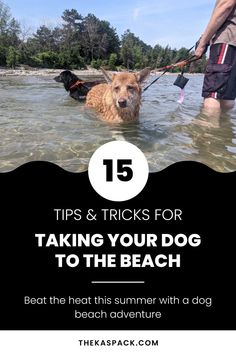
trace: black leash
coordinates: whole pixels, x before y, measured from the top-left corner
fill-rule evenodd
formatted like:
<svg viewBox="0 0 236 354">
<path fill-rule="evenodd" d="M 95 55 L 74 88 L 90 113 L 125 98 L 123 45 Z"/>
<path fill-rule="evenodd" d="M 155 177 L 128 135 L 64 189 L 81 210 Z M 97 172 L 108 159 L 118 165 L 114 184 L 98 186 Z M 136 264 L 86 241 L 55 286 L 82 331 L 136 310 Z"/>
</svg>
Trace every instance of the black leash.
<svg viewBox="0 0 236 354">
<path fill-rule="evenodd" d="M 143 93 L 144 92 L 156 82 L 163 76 L 164 76 L 169 69 L 166 69 L 161 75 L 154 80 L 147 86 L 143 89 Z"/>
</svg>

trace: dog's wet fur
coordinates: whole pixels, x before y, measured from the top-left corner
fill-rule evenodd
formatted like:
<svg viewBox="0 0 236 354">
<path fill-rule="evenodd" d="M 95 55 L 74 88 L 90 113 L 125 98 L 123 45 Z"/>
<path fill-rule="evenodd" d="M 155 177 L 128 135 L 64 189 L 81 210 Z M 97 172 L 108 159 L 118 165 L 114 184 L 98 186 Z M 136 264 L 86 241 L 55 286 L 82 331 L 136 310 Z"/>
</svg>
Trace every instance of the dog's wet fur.
<svg viewBox="0 0 236 354">
<path fill-rule="evenodd" d="M 95 108 L 96 111 L 100 113 L 100 115 L 103 120 L 116 123 L 136 121 L 138 119 L 141 102 L 142 84 L 150 73 L 150 68 L 146 68 L 138 73 L 123 72 L 115 74 L 111 77 L 107 72 L 103 71 L 105 78 L 111 83 L 95 85 L 89 92 L 86 99 L 86 106 Z"/>
<path fill-rule="evenodd" d="M 101 81 L 84 81 L 77 76 L 69 70 L 66 70 L 61 72 L 59 76 L 55 77 L 54 79 L 56 82 L 63 83 L 66 91 L 69 92 L 70 96 L 76 100 L 81 101 L 85 100 L 88 93 L 91 89 L 93 87 L 96 85 L 101 84 Z"/>
</svg>

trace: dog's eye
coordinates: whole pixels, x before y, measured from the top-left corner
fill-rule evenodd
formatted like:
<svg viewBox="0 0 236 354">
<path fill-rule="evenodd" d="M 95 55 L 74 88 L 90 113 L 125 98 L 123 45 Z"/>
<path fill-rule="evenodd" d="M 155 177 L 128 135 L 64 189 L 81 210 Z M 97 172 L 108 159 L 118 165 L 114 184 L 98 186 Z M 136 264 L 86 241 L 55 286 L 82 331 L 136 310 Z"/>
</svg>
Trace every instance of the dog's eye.
<svg viewBox="0 0 236 354">
<path fill-rule="evenodd" d="M 129 85 L 128 84 L 127 89 L 131 91 L 134 90 L 134 86 Z"/>
<path fill-rule="evenodd" d="M 120 89 L 120 87 L 119 86 L 115 86 L 114 89 L 117 93 Z"/>
</svg>

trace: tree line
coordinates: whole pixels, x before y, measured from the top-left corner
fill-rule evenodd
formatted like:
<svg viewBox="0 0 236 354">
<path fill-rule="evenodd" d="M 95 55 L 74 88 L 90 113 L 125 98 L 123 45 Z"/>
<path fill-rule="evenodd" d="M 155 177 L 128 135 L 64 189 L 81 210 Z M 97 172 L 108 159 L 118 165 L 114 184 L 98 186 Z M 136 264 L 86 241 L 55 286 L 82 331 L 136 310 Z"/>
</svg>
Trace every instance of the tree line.
<svg viewBox="0 0 236 354">
<path fill-rule="evenodd" d="M 45 68 L 72 69 L 83 69 L 89 66 L 98 69 L 102 66 L 112 70 L 126 69 L 130 70 L 139 69 L 149 66 L 154 69 L 160 67 L 168 65 L 178 60 L 182 60 L 189 56 L 186 48 L 177 49 L 173 49 L 168 46 L 164 47 L 158 44 L 153 47 L 145 43 L 129 30 L 126 30 L 120 39 L 115 28 L 107 21 L 98 19 L 94 14 L 89 14 L 84 17 L 75 9 L 65 10 L 62 15 L 63 24 L 51 28 L 45 25 L 40 26 L 34 33 L 29 35 L 27 29 L 18 22 L 11 14 L 9 7 L 0 0 L 0 66 L 6 66 L 10 68 L 14 68 L 19 65 L 27 65 L 32 67 Z M 203 72 L 206 64 L 206 57 L 204 56 L 201 60 L 191 64 L 190 68 L 191 72 Z"/>
</svg>

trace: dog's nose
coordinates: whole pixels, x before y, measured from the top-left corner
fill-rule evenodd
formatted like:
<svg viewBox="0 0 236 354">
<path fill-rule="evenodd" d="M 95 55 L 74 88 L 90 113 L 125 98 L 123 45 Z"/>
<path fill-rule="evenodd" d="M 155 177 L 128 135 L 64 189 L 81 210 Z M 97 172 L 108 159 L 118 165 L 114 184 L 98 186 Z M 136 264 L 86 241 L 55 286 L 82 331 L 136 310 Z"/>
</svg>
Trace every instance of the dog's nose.
<svg viewBox="0 0 236 354">
<path fill-rule="evenodd" d="M 54 80 L 57 82 L 61 82 L 60 79 L 61 79 L 60 76 L 56 76 L 55 78 L 54 76 Z"/>
<path fill-rule="evenodd" d="M 119 99 L 118 102 L 120 108 L 126 108 L 127 106 L 127 100 L 125 99 Z"/>
</svg>

